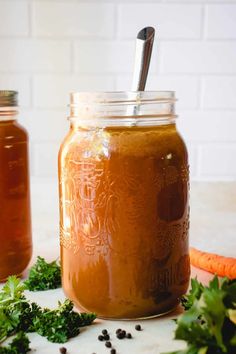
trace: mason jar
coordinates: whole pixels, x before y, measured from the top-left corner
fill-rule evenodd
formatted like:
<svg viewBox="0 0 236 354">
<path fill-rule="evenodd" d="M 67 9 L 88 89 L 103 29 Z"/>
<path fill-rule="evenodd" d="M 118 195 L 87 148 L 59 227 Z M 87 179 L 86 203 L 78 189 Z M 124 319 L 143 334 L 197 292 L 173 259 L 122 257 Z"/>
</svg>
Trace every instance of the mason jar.
<svg viewBox="0 0 236 354">
<path fill-rule="evenodd" d="M 184 294 L 188 287 L 190 271 L 188 244 L 189 214 L 189 169 L 186 147 L 182 138 L 176 129 L 175 100 L 175 92 L 107 92 L 105 93 L 72 93 L 70 108 L 70 129 L 61 146 L 59 154 L 60 235 L 62 274 L 63 287 L 66 294 L 81 309 L 96 312 L 100 318 L 123 319 L 146 318 L 170 312 L 178 304 L 180 296 Z"/>
<path fill-rule="evenodd" d="M 32 252 L 31 220 L 30 201 L 29 169 L 28 148 L 28 135 L 26 129 L 21 126 L 17 121 L 18 109 L 18 93 L 15 91 L 0 90 L 0 204 L 1 208 L 0 213 L 0 281 L 4 281 L 10 275 L 21 275 L 27 266 L 31 258 Z"/>
</svg>

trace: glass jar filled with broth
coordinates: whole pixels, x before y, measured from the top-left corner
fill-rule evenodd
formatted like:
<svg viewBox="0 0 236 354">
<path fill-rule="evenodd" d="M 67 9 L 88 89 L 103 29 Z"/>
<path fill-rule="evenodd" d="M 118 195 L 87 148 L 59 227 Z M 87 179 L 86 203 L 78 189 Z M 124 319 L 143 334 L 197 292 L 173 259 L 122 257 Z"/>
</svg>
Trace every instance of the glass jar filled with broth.
<svg viewBox="0 0 236 354">
<path fill-rule="evenodd" d="M 0 281 L 4 281 L 8 276 L 13 274 L 20 275 L 27 266 L 31 258 L 32 250 L 31 227 L 30 198 L 29 173 L 28 148 L 28 135 L 25 129 L 17 122 L 18 108 L 17 92 L 13 91 L 0 91 L 0 204 L 1 208 L 0 213 Z"/>
<path fill-rule="evenodd" d="M 67 296 L 73 300 L 79 307 L 97 313 L 99 317 L 118 319 L 145 318 L 170 312 L 178 303 L 180 296 L 185 293 L 188 287 L 190 271 L 188 245 L 189 213 L 189 172 L 187 152 L 184 142 L 176 128 L 175 101 L 175 92 L 115 92 L 113 93 L 71 93 L 70 129 L 61 146 L 59 154 L 60 229 L 61 254 L 63 287 Z"/>
</svg>

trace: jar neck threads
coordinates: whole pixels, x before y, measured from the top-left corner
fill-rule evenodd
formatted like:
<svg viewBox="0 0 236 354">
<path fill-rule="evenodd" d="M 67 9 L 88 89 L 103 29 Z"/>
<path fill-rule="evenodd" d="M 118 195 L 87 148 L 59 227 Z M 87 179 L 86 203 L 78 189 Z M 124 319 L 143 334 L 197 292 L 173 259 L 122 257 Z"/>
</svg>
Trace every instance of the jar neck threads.
<svg viewBox="0 0 236 354">
<path fill-rule="evenodd" d="M 17 120 L 18 111 L 18 107 L 0 107 L 0 122 L 3 121 L 8 121 Z"/>
<path fill-rule="evenodd" d="M 144 126 L 172 124 L 176 120 L 175 109 L 175 104 L 176 100 L 174 91 L 142 91 L 138 92 L 113 92 L 89 93 L 79 92 L 71 93 L 70 99 L 70 118 L 72 125 L 85 126 Z"/>
</svg>

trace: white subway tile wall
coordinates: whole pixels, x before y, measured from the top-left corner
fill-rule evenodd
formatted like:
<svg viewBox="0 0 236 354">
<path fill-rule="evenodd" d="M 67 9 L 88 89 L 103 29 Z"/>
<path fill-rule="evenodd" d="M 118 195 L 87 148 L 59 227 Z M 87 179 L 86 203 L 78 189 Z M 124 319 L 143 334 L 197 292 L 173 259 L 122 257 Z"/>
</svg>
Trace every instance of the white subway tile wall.
<svg viewBox="0 0 236 354">
<path fill-rule="evenodd" d="M 18 1 L 5 1 L 1 3 L 0 14 L 0 36 L 15 36 L 19 35 L 21 36 L 25 36 L 29 35 L 29 19 L 28 6 L 26 2 L 22 3 Z"/>
<path fill-rule="evenodd" d="M 55 177 L 57 173 L 57 155 L 60 144 L 68 129 L 67 112 L 70 91 L 81 90 L 91 91 L 128 90 L 131 85 L 136 33 L 145 25 L 155 26 L 157 32 L 148 82 L 146 90 L 176 90 L 177 97 L 178 128 L 187 143 L 190 159 L 191 178 L 195 180 L 236 180 L 236 0 L 0 0 L 0 89 L 18 89 L 21 108 L 20 122 L 26 126 L 30 135 L 31 174 L 35 177 Z"/>
<path fill-rule="evenodd" d="M 80 75 L 76 74 L 62 75 L 55 74 L 53 75 L 35 75 L 33 79 L 33 104 L 35 108 L 65 108 L 69 98 L 69 92 L 81 90 L 84 91 L 94 90 L 95 91 L 104 90 L 106 91 L 111 90 L 115 90 L 115 79 L 113 76 L 105 75 Z"/>
<path fill-rule="evenodd" d="M 148 24 L 157 28 L 158 32 L 163 39 L 199 39 L 201 35 L 201 20 L 202 10 L 201 6 L 197 5 L 186 6 L 185 4 L 154 4 L 143 1 L 143 4 L 130 4 L 128 2 L 119 6 L 118 15 L 118 36 L 122 38 L 128 38 L 132 39 L 138 28 L 144 27 Z"/>
</svg>

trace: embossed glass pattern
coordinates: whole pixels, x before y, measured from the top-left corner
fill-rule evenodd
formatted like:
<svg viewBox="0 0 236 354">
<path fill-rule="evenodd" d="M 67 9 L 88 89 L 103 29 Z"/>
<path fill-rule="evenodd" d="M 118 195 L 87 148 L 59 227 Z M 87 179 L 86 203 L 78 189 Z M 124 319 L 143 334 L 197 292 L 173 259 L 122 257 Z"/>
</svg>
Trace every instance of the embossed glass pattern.
<svg viewBox="0 0 236 354">
<path fill-rule="evenodd" d="M 174 108 L 175 100 L 173 92 L 121 92 L 117 93 L 87 94 L 74 93 L 71 98 L 70 130 L 61 146 L 59 154 L 60 226 L 60 237 L 63 287 L 65 292 L 75 303 L 78 307 L 95 312 L 102 318 L 139 318 L 159 315 L 168 312 L 177 305 L 179 297 L 187 290 L 189 279 L 188 233 L 189 225 L 189 210 L 188 201 L 189 179 L 187 152 L 183 141 L 176 129 Z"/>
</svg>

